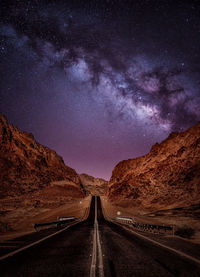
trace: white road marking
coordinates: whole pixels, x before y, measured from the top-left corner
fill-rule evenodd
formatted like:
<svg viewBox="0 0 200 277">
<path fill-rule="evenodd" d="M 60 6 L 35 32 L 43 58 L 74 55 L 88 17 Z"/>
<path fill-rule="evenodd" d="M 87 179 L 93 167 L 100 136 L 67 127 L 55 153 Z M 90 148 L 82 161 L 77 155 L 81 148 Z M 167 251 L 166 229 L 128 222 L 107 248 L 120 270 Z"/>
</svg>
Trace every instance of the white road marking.
<svg viewBox="0 0 200 277">
<path fill-rule="evenodd" d="M 83 220 L 78 220 L 80 221 L 77 221 L 69 225 L 63 229 L 56 232 L 37 241 L 25 246 L 21 248 L 11 252 L 7 254 L 0 257 L 0 261 L 10 257 L 25 250 L 42 242 L 54 236 L 63 232 L 72 226 L 77 224 L 81 222 Z M 87 217 L 85 220 L 87 219 L 89 214 L 90 208 L 90 207 L 89 205 L 89 209 Z"/>
<path fill-rule="evenodd" d="M 95 195 L 95 214 L 94 229 L 93 246 L 93 250 L 91 266 L 90 273 L 90 277 L 95 277 L 97 272 L 97 276 L 104 277 L 103 264 L 102 249 L 101 251 L 100 237 L 98 228 L 97 211 L 97 199 Z M 98 255 L 97 253 L 98 250 Z M 98 263 L 98 268 L 97 266 Z"/>
<path fill-rule="evenodd" d="M 128 228 L 117 223 L 112 220 L 109 219 L 108 216 L 105 216 L 105 212 L 103 208 L 103 206 L 102 205 L 103 214 L 105 219 L 121 227 L 130 232 L 131 232 L 137 236 L 151 242 L 156 245 L 166 249 L 177 254 L 194 262 L 198 264 L 200 264 L 200 260 L 189 255 L 181 251 L 177 250 L 173 248 L 160 243 L 143 235 L 140 234 Z M 101 202 L 102 204 L 102 201 Z"/>
<path fill-rule="evenodd" d="M 94 225 L 94 231 L 93 246 L 92 261 L 90 271 L 90 277 L 95 277 L 96 275 L 96 268 L 97 258 L 96 253 L 97 255 L 96 247 L 97 249 L 96 240 L 96 229 Z"/>
<path fill-rule="evenodd" d="M 100 277 L 104 277 L 103 264 L 103 258 L 101 246 L 100 239 L 99 231 L 98 226 L 98 222 L 97 224 L 97 239 L 98 249 L 99 265 L 99 275 Z"/>
<path fill-rule="evenodd" d="M 122 227 L 123 229 L 127 230 L 132 233 L 139 237 L 151 242 L 156 245 L 166 249 L 177 254 L 194 262 L 200 265 L 200 260 L 180 251 L 173 248 L 165 245 L 154 240 L 149 238 L 134 231 L 113 221 L 111 221 L 115 224 Z"/>
<path fill-rule="evenodd" d="M 63 232 L 70 227 L 79 223 L 80 221 L 73 223 L 69 225 L 63 229 L 56 232 L 41 239 L 37 241 L 23 247 L 17 250 L 11 252 L 5 255 L 0 257 L 0 260 L 3 260 L 14 255 L 23 251 L 44 241 L 54 236 Z"/>
</svg>

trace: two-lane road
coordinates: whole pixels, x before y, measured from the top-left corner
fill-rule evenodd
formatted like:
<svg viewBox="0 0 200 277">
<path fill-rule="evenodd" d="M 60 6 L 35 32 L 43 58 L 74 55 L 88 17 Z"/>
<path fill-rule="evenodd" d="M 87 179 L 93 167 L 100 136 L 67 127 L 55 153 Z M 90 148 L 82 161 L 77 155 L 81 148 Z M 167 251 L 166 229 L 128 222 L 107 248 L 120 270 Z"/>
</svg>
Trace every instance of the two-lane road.
<svg viewBox="0 0 200 277">
<path fill-rule="evenodd" d="M 98 235 L 100 236 L 101 250 L 101 258 L 99 252 L 96 253 L 97 261 L 97 265 L 100 266 L 98 260 L 103 259 L 103 272 L 105 277 L 116 276 L 124 277 L 131 276 L 139 276 L 144 277 L 157 276 L 161 277 L 174 276 L 184 276 L 191 277 L 200 276 L 200 268 L 194 263 L 180 256 L 141 238 L 127 231 L 113 223 L 106 221 L 103 216 L 100 198 L 97 196 L 97 214 L 96 218 L 98 223 Z M 35 276 L 39 277 L 46 276 L 75 276 L 79 277 L 90 276 L 91 272 L 92 258 L 95 256 L 93 252 L 95 248 L 93 245 L 94 240 L 95 198 L 92 197 L 90 212 L 87 220 L 68 229 L 60 234 L 53 237 L 12 257 L 0 262 L 0 276 L 23 276 L 30 277 Z M 100 270 L 95 270 L 97 276 L 99 276 Z"/>
</svg>

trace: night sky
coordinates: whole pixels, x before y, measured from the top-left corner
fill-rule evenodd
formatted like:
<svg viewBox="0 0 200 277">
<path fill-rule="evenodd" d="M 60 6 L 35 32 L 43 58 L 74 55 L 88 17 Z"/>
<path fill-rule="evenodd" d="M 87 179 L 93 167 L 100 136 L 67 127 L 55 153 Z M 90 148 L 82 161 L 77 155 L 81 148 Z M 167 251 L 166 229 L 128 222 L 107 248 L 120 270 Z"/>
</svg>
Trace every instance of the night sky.
<svg viewBox="0 0 200 277">
<path fill-rule="evenodd" d="M 116 1 L 44 1 L 40 0 L 30 1 L 7 1 L 0 1 L 0 110 L 10 122 L 25 131 L 32 132 L 38 142 L 53 149 L 64 158 L 65 163 L 73 168 L 79 173 L 85 173 L 109 179 L 114 166 L 121 160 L 132 158 L 148 153 L 152 145 L 165 139 L 171 131 L 181 131 L 195 124 L 200 118 L 200 1 L 150 1 L 130 1 L 126 0 Z"/>
</svg>

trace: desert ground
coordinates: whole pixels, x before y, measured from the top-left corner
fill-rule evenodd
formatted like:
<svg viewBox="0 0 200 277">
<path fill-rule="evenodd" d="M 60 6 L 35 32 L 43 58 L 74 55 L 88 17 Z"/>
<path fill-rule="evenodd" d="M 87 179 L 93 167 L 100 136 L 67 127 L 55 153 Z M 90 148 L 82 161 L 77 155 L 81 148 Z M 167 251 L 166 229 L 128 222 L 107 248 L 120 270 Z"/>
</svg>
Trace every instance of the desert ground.
<svg viewBox="0 0 200 277">
<path fill-rule="evenodd" d="M 48 194 L 48 199 L 45 199 L 45 195 L 43 195 L 43 198 L 38 194 L 32 195 L 28 198 L 22 196 L 15 199 L 9 199 L 9 198 L 0 200 L 0 242 L 20 236 L 29 233 L 34 232 L 34 224 L 37 223 L 48 222 L 56 220 L 58 216 L 71 216 L 80 217 L 84 215 L 85 209 L 90 205 L 91 195 L 84 198 L 80 198 L 74 199 L 71 197 L 60 197 L 60 199 L 56 199 L 55 194 L 50 198 Z"/>
<path fill-rule="evenodd" d="M 106 196 L 101 197 L 104 211 L 105 215 L 111 218 L 116 218 L 114 217 L 120 216 L 133 217 L 136 221 L 149 224 L 168 225 L 174 225 L 175 229 L 175 233 L 179 228 L 192 228 L 194 231 L 194 235 L 190 239 L 182 238 L 191 242 L 200 244 L 200 205 L 194 205 L 189 207 L 177 208 L 179 209 L 174 208 L 152 212 L 150 213 L 143 211 L 141 211 L 135 208 L 127 207 L 125 201 L 123 202 L 123 206 L 116 205 L 116 203 L 109 202 Z"/>
</svg>

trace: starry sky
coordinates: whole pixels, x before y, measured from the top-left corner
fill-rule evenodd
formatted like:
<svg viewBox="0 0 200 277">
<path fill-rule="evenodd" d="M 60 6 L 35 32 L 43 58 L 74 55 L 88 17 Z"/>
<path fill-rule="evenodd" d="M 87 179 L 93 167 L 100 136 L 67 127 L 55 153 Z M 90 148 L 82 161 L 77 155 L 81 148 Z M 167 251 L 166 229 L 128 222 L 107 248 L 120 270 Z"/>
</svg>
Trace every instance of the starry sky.
<svg viewBox="0 0 200 277">
<path fill-rule="evenodd" d="M 115 1 L 109 0 L 46 1 L 42 0 L 28 1 L 17 1 L 1 0 L 0 23 L 0 110 L 9 121 L 23 130 L 33 133 L 38 142 L 53 149 L 62 156 L 65 162 L 79 173 L 86 173 L 97 177 L 110 178 L 113 168 L 119 161 L 140 156 L 148 153 L 152 145 L 163 140 L 173 131 L 182 131 L 200 121 L 200 1 L 130 0 Z"/>
</svg>

